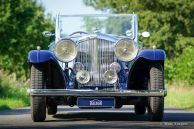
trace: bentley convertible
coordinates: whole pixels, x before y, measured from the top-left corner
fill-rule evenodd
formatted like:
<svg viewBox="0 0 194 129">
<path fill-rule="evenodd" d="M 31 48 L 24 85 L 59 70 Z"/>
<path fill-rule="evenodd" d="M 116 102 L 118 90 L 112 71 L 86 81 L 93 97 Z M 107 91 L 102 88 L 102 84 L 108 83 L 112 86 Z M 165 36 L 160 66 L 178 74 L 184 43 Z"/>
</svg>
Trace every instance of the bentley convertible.
<svg viewBox="0 0 194 129">
<path fill-rule="evenodd" d="M 134 105 L 134 110 L 135 114 L 140 115 L 147 114 L 150 121 L 161 121 L 163 117 L 164 107 L 164 97 L 168 94 L 164 86 L 164 61 L 166 57 L 164 50 L 154 48 L 148 49 L 144 49 L 138 38 L 140 36 L 149 37 L 149 32 L 139 33 L 138 30 L 137 14 L 115 14 L 63 15 L 59 14 L 56 18 L 56 26 L 54 34 L 50 32 L 46 31 L 43 33 L 45 37 L 54 36 L 56 40 L 49 44 L 49 50 L 41 50 L 39 46 L 36 50 L 31 50 L 28 54 L 28 60 L 31 70 L 31 87 L 27 90 L 31 97 L 31 114 L 33 122 L 40 122 L 46 120 L 46 114 L 53 115 L 57 113 L 57 106 L 61 105 L 78 106 L 82 110 L 86 108 L 94 110 L 98 108 L 122 108 L 123 105 Z"/>
</svg>

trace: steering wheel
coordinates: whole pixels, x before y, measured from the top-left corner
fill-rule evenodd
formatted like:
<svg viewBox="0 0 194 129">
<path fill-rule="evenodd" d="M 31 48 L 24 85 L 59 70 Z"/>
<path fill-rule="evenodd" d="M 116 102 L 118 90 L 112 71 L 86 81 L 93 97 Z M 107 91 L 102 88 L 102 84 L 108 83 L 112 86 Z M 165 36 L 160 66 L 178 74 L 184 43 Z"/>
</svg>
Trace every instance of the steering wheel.
<svg viewBox="0 0 194 129">
<path fill-rule="evenodd" d="M 70 36 L 77 34 L 77 33 L 81 35 L 82 34 L 89 34 L 87 32 L 81 31 L 78 31 L 71 33 Z"/>
</svg>

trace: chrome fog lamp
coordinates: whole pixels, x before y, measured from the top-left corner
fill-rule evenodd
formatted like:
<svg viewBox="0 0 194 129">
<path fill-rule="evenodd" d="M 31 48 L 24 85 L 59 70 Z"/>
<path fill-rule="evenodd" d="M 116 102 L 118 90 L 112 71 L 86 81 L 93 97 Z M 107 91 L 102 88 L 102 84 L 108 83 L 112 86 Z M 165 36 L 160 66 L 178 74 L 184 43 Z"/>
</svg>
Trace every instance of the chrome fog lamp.
<svg viewBox="0 0 194 129">
<path fill-rule="evenodd" d="M 58 42 L 56 44 L 54 48 L 54 54 L 60 61 L 64 62 L 68 62 L 73 60 L 73 58 L 74 60 L 77 54 L 76 44 L 71 40 L 69 39 L 63 39 Z"/>
<path fill-rule="evenodd" d="M 84 65 L 82 63 L 78 62 L 76 62 L 73 67 L 73 69 L 76 73 L 77 72 L 84 69 Z"/>
<path fill-rule="evenodd" d="M 115 48 L 115 54 L 119 60 L 124 61 L 129 61 L 133 60 L 136 56 L 138 52 L 138 48 L 135 46 L 135 42 L 132 40 L 128 38 L 124 38 L 120 40 L 116 43 Z"/>
<path fill-rule="evenodd" d="M 104 75 L 104 79 L 107 83 L 112 84 L 116 83 L 118 78 L 117 74 L 115 70 L 109 70 L 105 72 Z"/>
<path fill-rule="evenodd" d="M 84 84 L 88 83 L 90 80 L 90 73 L 88 71 L 84 70 L 79 70 L 81 71 L 78 71 L 76 75 L 76 79 L 79 83 Z"/>
<path fill-rule="evenodd" d="M 121 67 L 119 63 L 115 62 L 114 61 L 111 65 L 110 63 L 110 69 L 113 70 L 114 70 L 118 73 L 121 69 Z"/>
</svg>

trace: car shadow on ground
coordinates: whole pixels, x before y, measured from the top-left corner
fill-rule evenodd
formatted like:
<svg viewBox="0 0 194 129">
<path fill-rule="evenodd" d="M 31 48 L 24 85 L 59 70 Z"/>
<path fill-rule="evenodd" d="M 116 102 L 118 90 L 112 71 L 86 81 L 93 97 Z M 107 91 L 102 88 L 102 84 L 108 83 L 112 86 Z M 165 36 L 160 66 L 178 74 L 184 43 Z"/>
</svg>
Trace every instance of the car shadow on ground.
<svg viewBox="0 0 194 129">
<path fill-rule="evenodd" d="M 3 115 L 1 116 L 6 115 L 21 115 L 30 114 L 30 109 L 28 109 L 30 108 L 26 109 L 20 108 L 22 109 L 15 109 L 9 110 L 9 109 L 1 111 L 0 110 L 0 115 Z"/>
<path fill-rule="evenodd" d="M 135 113 L 117 112 L 73 112 L 69 113 L 57 114 L 53 116 L 56 119 L 47 122 L 56 121 L 83 121 L 87 120 L 100 121 L 141 121 L 150 121 L 148 120 L 148 116 L 147 114 L 143 115 L 136 115 Z M 194 122 L 194 113 L 175 113 L 171 113 L 169 112 L 164 114 L 164 117 L 162 122 Z"/>
<path fill-rule="evenodd" d="M 136 115 L 134 112 L 134 111 L 133 107 L 122 108 L 120 109 L 116 109 L 100 110 L 102 109 L 92 110 L 84 109 L 64 107 L 60 107 L 59 109 L 58 107 L 58 113 L 55 115 L 51 116 L 51 117 L 50 121 L 49 119 L 45 120 L 48 122 L 55 121 L 82 121 L 86 120 L 101 121 L 148 121 L 148 115 Z M 189 112 L 172 107 L 166 107 L 165 110 L 163 121 L 164 122 L 194 122 L 194 112 Z M 25 108 L 10 110 L 1 111 L 0 114 L 1 116 L 6 115 L 26 115 L 24 114 L 30 115 L 30 108 L 28 107 L 26 108 Z"/>
<path fill-rule="evenodd" d="M 148 117 L 147 113 L 144 115 L 137 115 L 134 113 L 133 112 L 133 107 L 132 109 L 127 111 L 124 108 L 123 112 L 113 110 L 113 112 L 109 112 L 103 111 L 105 112 L 97 111 L 90 112 L 86 111 L 84 113 L 84 109 L 82 112 L 66 112 L 57 114 L 52 117 L 56 119 L 52 121 L 83 121 L 87 120 L 102 121 L 148 121 Z M 171 108 L 165 108 L 164 119 L 163 117 L 163 122 L 194 122 L 194 112 L 188 112 L 179 110 L 181 109 Z"/>
<path fill-rule="evenodd" d="M 69 121 L 83 121 L 87 120 L 102 121 L 145 121 L 147 119 L 147 115 L 135 115 L 134 113 L 118 112 L 119 113 L 115 112 L 76 112 L 72 113 L 58 114 L 57 114 L 52 117 L 56 118 L 56 121 L 62 121 L 60 120 Z"/>
<path fill-rule="evenodd" d="M 172 129 L 182 128 L 193 127 L 194 121 L 194 112 L 189 112 L 182 110 L 174 108 L 165 108 L 164 118 L 162 122 L 150 122 L 148 119 L 148 115 L 135 115 L 133 107 L 122 108 L 117 110 L 113 109 L 107 109 L 103 110 L 103 109 L 92 110 L 84 109 L 82 110 L 78 108 L 61 107 L 59 108 L 59 112 L 55 115 L 48 115 L 46 120 L 45 122 L 41 122 L 33 123 L 30 117 L 30 111 L 29 107 L 26 107 L 28 108 L 3 111 L 4 113 L 0 112 L 0 117 L 4 117 L 4 115 L 9 115 L 10 118 L 15 116 L 13 115 L 22 115 L 18 117 L 16 117 L 22 119 L 23 115 L 27 115 L 26 119 L 28 119 L 29 125 L 8 125 L 8 123 L 0 124 L 3 128 L 10 129 L 19 129 L 23 128 L 34 129 L 48 129 L 53 128 L 53 126 L 58 129 L 62 129 L 66 128 L 71 129 L 77 128 L 81 129 L 90 128 L 94 129 L 107 128 L 133 128 L 137 129 L 142 128 L 142 129 L 147 128 L 155 129 L 156 128 L 161 129 L 165 128 L 166 129 Z"/>
</svg>

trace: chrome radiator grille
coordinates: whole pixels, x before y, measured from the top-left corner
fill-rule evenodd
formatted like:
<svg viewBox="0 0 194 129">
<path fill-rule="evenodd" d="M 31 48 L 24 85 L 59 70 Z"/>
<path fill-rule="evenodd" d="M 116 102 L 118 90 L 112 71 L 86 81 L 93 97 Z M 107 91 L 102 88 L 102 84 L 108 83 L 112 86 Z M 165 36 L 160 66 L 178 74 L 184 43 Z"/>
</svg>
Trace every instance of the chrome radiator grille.
<svg viewBox="0 0 194 129">
<path fill-rule="evenodd" d="M 77 47 L 78 51 L 77 57 L 76 58 L 76 62 L 80 62 L 84 65 L 84 69 L 90 72 L 91 78 L 90 82 L 86 84 L 79 84 L 79 86 L 114 86 L 110 84 L 109 84 L 104 81 L 104 75 L 105 71 L 109 69 L 110 64 L 115 61 L 116 61 L 116 58 L 114 52 L 114 42 L 102 39 L 93 38 L 91 39 L 83 40 L 79 42 Z"/>
</svg>

